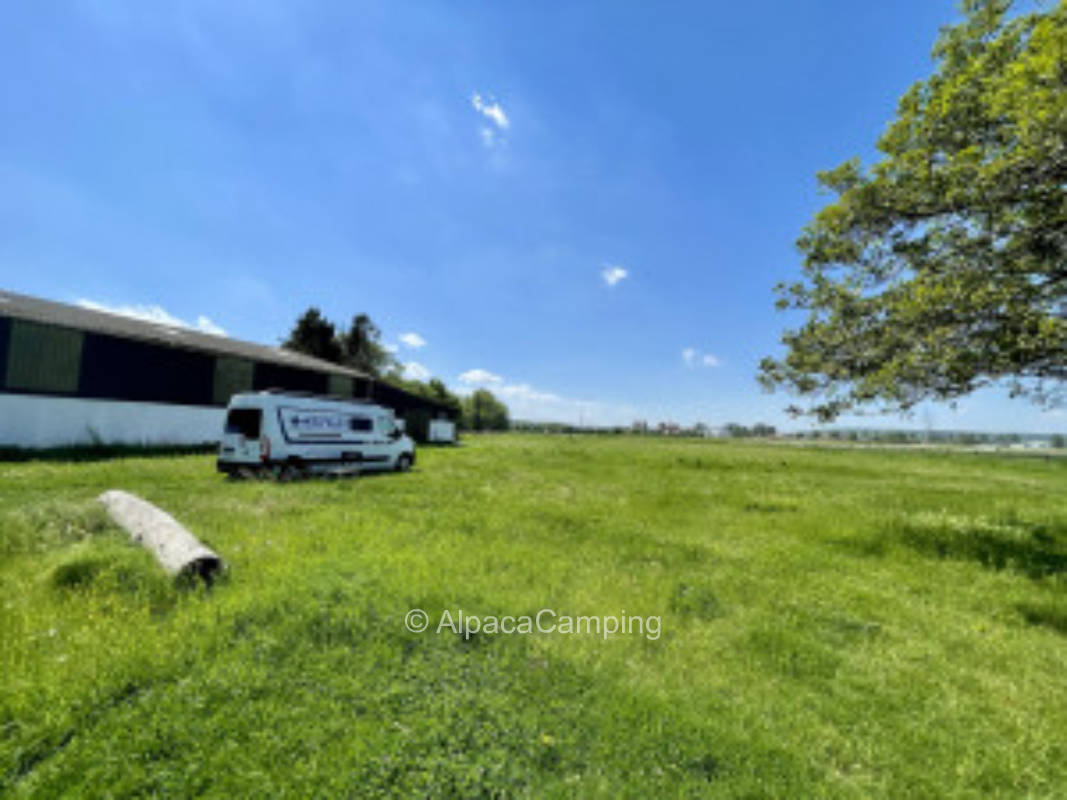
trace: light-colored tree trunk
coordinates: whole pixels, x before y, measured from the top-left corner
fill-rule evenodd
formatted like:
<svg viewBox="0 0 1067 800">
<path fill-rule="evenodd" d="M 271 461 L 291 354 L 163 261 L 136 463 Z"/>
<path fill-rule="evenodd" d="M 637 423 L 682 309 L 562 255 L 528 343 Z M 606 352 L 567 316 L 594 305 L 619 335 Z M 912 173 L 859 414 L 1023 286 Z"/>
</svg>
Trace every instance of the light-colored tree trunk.
<svg viewBox="0 0 1067 800">
<path fill-rule="evenodd" d="M 98 499 L 105 507 L 113 520 L 130 534 L 132 539 L 150 550 L 167 573 L 174 576 L 190 575 L 199 577 L 210 584 L 216 573 L 225 568 L 221 558 L 214 552 L 205 546 L 189 531 L 170 515 L 152 504 L 132 494 L 119 490 L 110 490 L 100 495 Z"/>
</svg>

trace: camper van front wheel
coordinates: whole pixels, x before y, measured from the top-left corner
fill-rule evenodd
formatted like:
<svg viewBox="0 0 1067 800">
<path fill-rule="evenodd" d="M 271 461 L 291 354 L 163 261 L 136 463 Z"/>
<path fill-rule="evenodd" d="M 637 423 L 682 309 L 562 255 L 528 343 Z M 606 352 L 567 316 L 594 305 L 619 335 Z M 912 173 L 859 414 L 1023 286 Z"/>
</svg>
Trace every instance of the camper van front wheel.
<svg viewBox="0 0 1067 800">
<path fill-rule="evenodd" d="M 402 454 L 397 458 L 396 467 L 397 471 L 402 472 L 408 471 L 411 467 L 412 462 L 410 456 L 406 454 Z"/>
</svg>

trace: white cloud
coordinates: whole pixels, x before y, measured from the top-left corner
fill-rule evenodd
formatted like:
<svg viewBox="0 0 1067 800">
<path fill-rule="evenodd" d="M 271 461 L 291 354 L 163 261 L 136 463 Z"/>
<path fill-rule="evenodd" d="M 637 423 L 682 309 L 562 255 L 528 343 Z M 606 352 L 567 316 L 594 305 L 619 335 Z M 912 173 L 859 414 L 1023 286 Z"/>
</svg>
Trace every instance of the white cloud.
<svg viewBox="0 0 1067 800">
<path fill-rule="evenodd" d="M 404 364 L 402 372 L 404 378 L 411 380 L 425 381 L 431 378 L 432 374 L 429 369 L 417 362 L 412 361 Z"/>
<path fill-rule="evenodd" d="M 459 382 L 467 386 L 488 385 L 497 385 L 503 382 L 502 377 L 482 369 L 472 369 L 462 373 L 459 377 Z"/>
<path fill-rule="evenodd" d="M 623 267 L 615 265 L 607 265 L 601 273 L 602 278 L 609 287 L 613 287 L 623 280 L 627 278 L 629 274 L 628 270 Z"/>
<path fill-rule="evenodd" d="M 553 393 L 540 391 L 536 390 L 528 384 L 524 383 L 518 384 L 501 384 L 495 392 L 503 398 L 516 400 L 554 403 L 565 402 L 563 398 Z"/>
<path fill-rule="evenodd" d="M 478 388 L 487 388 L 508 406 L 512 419 L 532 421 L 553 421 L 573 424 L 602 425 L 629 425 L 636 413 L 633 407 L 564 397 L 555 393 L 538 389 L 525 382 L 511 382 L 500 376 L 482 369 L 474 369 L 462 374 L 459 379 L 458 393 L 465 396 Z"/>
<path fill-rule="evenodd" d="M 406 346 L 413 349 L 418 349 L 424 347 L 427 343 L 425 339 L 415 332 L 409 332 L 400 335 L 398 338 L 401 343 Z"/>
<path fill-rule="evenodd" d="M 683 361 L 687 367 L 692 368 L 699 366 L 709 367 L 709 368 L 721 366 L 721 362 L 719 358 L 710 353 L 701 353 L 698 349 L 691 347 L 686 347 L 681 352 Z"/>
<path fill-rule="evenodd" d="M 498 129 L 503 130 L 509 129 L 510 125 L 510 121 L 506 113 L 500 104 L 494 100 L 489 102 L 479 93 L 475 92 L 471 98 L 472 107 L 477 111 L 495 124 Z"/>
<path fill-rule="evenodd" d="M 82 308 L 114 314 L 170 327 L 179 327 L 219 336 L 226 336 L 226 331 L 206 316 L 198 315 L 195 323 L 190 323 L 169 313 L 159 305 L 129 305 L 111 306 L 87 299 L 77 299 L 76 304 Z"/>
</svg>

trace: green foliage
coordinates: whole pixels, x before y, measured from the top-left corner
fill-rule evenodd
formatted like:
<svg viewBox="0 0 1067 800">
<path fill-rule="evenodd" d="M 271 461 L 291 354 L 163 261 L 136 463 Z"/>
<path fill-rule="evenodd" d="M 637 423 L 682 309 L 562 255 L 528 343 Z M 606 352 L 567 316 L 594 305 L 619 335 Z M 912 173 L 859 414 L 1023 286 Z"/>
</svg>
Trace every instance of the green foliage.
<svg viewBox="0 0 1067 800">
<path fill-rule="evenodd" d="M 301 316 L 282 346 L 286 348 L 358 370 L 376 377 L 382 375 L 395 365 L 395 360 L 380 342 L 380 331 L 367 315 L 362 313 L 355 315 L 347 332 L 338 334 L 335 324 L 323 317 L 319 308 L 311 307 Z"/>
<path fill-rule="evenodd" d="M 342 354 L 341 344 L 338 340 L 335 327 L 332 322 L 324 318 L 318 308 L 311 307 L 300 317 L 282 346 L 287 349 L 302 353 L 334 363 L 340 363 Z"/>
<path fill-rule="evenodd" d="M 380 341 L 381 332 L 366 314 L 355 315 L 347 332 L 338 336 L 334 324 L 323 317 L 317 308 L 310 308 L 299 320 L 283 346 L 364 372 L 412 394 L 430 399 L 446 407 L 452 419 L 460 418 L 461 406 L 459 397 L 449 391 L 441 380 L 433 378 L 426 382 L 404 378 L 400 365 Z M 419 441 L 425 441 L 429 416 L 424 410 L 404 415 L 408 432 Z"/>
<path fill-rule="evenodd" d="M 856 159 L 819 175 L 819 182 L 838 197 L 819 212 L 797 243 L 804 257 L 804 282 L 778 287 L 780 308 L 808 311 L 807 322 L 782 336 L 788 352 L 782 359 L 765 358 L 759 378 L 767 389 L 781 386 L 812 400 L 810 407 L 790 409 L 829 420 L 848 409 L 871 404 L 887 409 L 908 409 L 924 399 L 952 400 L 985 385 L 1007 381 L 1014 392 L 1048 404 L 1060 401 L 1067 372 L 1067 112 L 1067 3 L 1046 12 L 1010 16 L 1008 0 L 967 0 L 965 22 L 944 30 L 935 48 L 936 70 L 928 80 L 916 84 L 900 100 L 897 117 L 877 144 L 884 157 L 866 171 Z"/>
<path fill-rule="evenodd" d="M 415 395 L 429 399 L 446 407 L 451 418 L 458 419 L 461 413 L 461 399 L 449 390 L 439 378 L 432 378 L 427 382 L 404 378 L 397 368 L 382 378 L 388 383 Z"/>
<path fill-rule="evenodd" d="M 354 315 L 348 331 L 340 339 L 342 353 L 341 363 L 352 368 L 377 377 L 384 374 L 396 363 L 394 357 L 380 342 L 380 331 L 365 313 Z"/>
<path fill-rule="evenodd" d="M 510 425 L 509 411 L 506 405 L 500 401 L 488 389 L 477 389 L 470 395 L 462 399 L 462 414 L 461 423 L 465 430 L 480 431 L 498 431 L 507 430 Z"/>
<path fill-rule="evenodd" d="M 724 425 L 723 429 L 728 436 L 735 438 L 757 437 L 762 438 L 774 437 L 776 434 L 776 427 L 763 423 L 757 423 L 751 427 L 731 422 Z"/>
<path fill-rule="evenodd" d="M 1067 604 L 1067 459 L 844 449 L 650 437 L 470 435 L 464 448 L 427 448 L 412 473 L 340 481 L 230 482 L 215 474 L 210 456 L 0 464 L 0 795 L 16 797 L 176 796 L 755 797 L 1057 797 L 1067 783 L 1067 686 L 1063 673 Z M 222 554 L 230 575 L 211 589 L 178 589 L 162 576 L 150 555 L 109 522 L 92 498 L 117 485 L 157 502 Z M 407 633 L 402 618 L 416 606 L 436 620 L 444 609 L 482 615 L 537 613 L 660 615 L 663 636 L 477 635 Z"/>
<path fill-rule="evenodd" d="M 404 378 L 397 369 L 382 378 L 388 383 L 415 395 L 429 399 L 445 407 L 450 418 L 455 420 L 461 417 L 461 401 L 458 396 L 450 392 L 441 380 L 433 378 L 426 382 Z M 428 438 L 429 424 L 434 415 L 426 409 L 410 409 L 404 413 L 405 429 L 408 435 L 418 442 L 426 442 Z"/>
</svg>

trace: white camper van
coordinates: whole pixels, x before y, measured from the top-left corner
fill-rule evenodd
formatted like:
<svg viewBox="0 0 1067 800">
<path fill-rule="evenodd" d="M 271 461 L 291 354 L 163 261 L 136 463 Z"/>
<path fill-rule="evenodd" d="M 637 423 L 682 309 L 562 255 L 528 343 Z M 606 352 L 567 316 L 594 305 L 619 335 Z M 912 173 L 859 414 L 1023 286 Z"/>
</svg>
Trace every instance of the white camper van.
<svg viewBox="0 0 1067 800">
<path fill-rule="evenodd" d="M 362 401 L 281 391 L 234 394 L 229 401 L 217 464 L 218 471 L 233 475 L 269 471 L 292 478 L 306 472 L 345 470 L 392 469 L 406 472 L 415 462 L 414 442 L 403 433 L 391 409 Z"/>
</svg>

